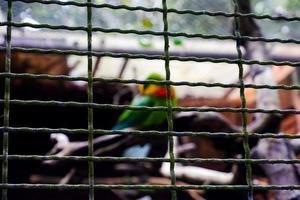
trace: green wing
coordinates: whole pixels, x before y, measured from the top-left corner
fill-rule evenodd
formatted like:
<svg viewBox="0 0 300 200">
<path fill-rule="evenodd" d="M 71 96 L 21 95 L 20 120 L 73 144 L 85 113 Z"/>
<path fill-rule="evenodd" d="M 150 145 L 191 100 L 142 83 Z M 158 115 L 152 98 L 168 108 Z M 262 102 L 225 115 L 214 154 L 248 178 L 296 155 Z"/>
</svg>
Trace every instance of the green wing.
<svg viewBox="0 0 300 200">
<path fill-rule="evenodd" d="M 146 119 L 143 121 L 142 126 L 145 127 L 153 127 L 162 125 L 167 119 L 167 112 L 165 111 L 152 111 L 151 113 L 150 111 Z M 154 102 L 155 102 L 153 106 L 167 106 L 166 100 L 165 98 L 157 97 L 152 97 L 153 101 Z M 176 102 L 175 98 L 172 98 L 171 100 L 171 104 L 173 107 L 176 106 Z"/>
<path fill-rule="evenodd" d="M 119 118 L 118 123 L 112 129 L 117 130 L 124 129 L 129 127 L 138 126 L 143 128 L 152 127 L 158 126 L 165 122 L 167 118 L 167 113 L 164 111 L 143 111 L 125 110 L 121 115 Z M 166 99 L 164 98 L 152 96 L 137 96 L 133 101 L 131 105 L 134 106 L 144 106 L 151 107 L 162 106 L 166 106 Z M 176 100 L 172 98 L 171 104 L 172 102 L 172 106 L 176 106 Z"/>
<path fill-rule="evenodd" d="M 146 119 L 149 114 L 149 111 L 141 111 L 129 110 L 125 110 L 120 116 L 117 123 L 113 128 L 114 130 L 118 130 L 134 126 L 141 126 L 143 121 Z M 150 96 L 139 96 L 135 98 L 134 99 L 131 105 L 132 106 L 145 106 L 150 107 L 154 106 L 155 102 Z"/>
</svg>

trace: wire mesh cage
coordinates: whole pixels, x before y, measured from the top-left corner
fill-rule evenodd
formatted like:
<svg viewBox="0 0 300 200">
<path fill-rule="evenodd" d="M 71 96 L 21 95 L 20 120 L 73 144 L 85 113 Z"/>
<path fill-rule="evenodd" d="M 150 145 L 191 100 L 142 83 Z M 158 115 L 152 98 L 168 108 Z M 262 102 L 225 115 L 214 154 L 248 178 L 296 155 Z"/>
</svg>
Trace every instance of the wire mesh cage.
<svg viewBox="0 0 300 200">
<path fill-rule="evenodd" d="M 300 161 L 288 152 L 286 157 L 272 156 L 255 159 L 252 154 L 254 148 L 252 144 L 253 140 L 262 140 L 270 138 L 280 141 L 286 144 L 300 137 L 294 134 L 279 134 L 277 121 L 268 122 L 275 130 L 258 130 L 249 125 L 249 114 L 256 114 L 264 116 L 275 116 L 289 114 L 298 115 L 300 111 L 296 109 L 279 109 L 275 98 L 268 102 L 257 102 L 257 108 L 247 108 L 247 100 L 245 92 L 247 88 L 258 90 L 267 91 L 264 95 L 281 90 L 288 91 L 300 89 L 299 85 L 276 84 L 271 81 L 266 83 L 258 78 L 254 84 L 245 82 L 245 66 L 252 66 L 255 70 L 249 73 L 254 77 L 259 77 L 270 65 L 296 67 L 300 65 L 299 60 L 273 60 L 269 55 L 265 56 L 265 44 L 271 43 L 290 44 L 300 44 L 298 39 L 264 38 L 254 20 L 265 20 L 291 22 L 300 22 L 300 17 L 290 16 L 259 15 L 252 12 L 246 1 L 233 0 L 227 3 L 232 6 L 234 12 L 227 12 L 169 8 L 169 1 L 162 0 L 159 7 L 128 6 L 124 4 L 118 5 L 103 3 L 99 3 L 89 0 L 85 2 L 52 0 L 6 0 L 7 10 L 6 19 L 0 23 L 0 27 L 6 27 L 5 36 L 5 45 L 0 47 L 5 53 L 5 69 L 0 74 L 4 87 L 1 102 L 3 109 L 3 123 L 1 129 L 3 143 L 1 156 L 2 164 L 2 181 L 0 185 L 3 200 L 12 198 L 19 191 L 34 190 L 75 191 L 79 190 L 87 192 L 86 198 L 93 199 L 102 198 L 94 194 L 99 191 L 146 191 L 153 194 L 158 191 L 167 191 L 170 199 L 189 199 L 182 195 L 182 191 L 229 191 L 233 193 L 240 191 L 244 192 L 242 198 L 247 199 L 256 199 L 253 194 L 257 191 L 277 190 L 282 191 L 296 191 L 300 189 L 296 181 L 291 180 L 285 184 L 273 184 L 263 185 L 254 183 L 252 169 L 254 165 L 262 164 L 270 164 L 275 166 L 279 164 L 288 165 L 297 171 L 296 165 Z M 81 180 L 74 185 L 67 182 L 53 183 L 15 183 L 10 181 L 10 170 L 18 176 L 16 168 L 22 168 L 22 162 L 16 161 L 32 161 L 44 162 L 51 161 L 64 161 L 84 163 L 87 174 L 87 181 Z M 12 70 L 15 58 L 13 52 L 33 53 L 51 55 L 75 55 L 87 58 L 86 76 L 57 75 L 17 72 Z M 93 57 L 109 57 L 131 59 L 162 60 L 164 62 L 165 80 L 147 80 L 95 77 L 93 72 L 95 64 Z M 86 25 L 82 26 L 55 25 L 13 21 L 14 2 L 20 2 L 28 4 L 36 3 L 48 6 L 53 5 L 74 8 L 82 8 L 86 14 Z M 166 140 L 167 147 L 166 156 L 154 157 L 104 156 L 95 155 L 98 136 L 121 136 L 154 138 L 158 140 Z M 45 48 L 37 48 L 15 45 L 12 36 L 13 28 L 25 28 L 73 31 L 82 31 L 86 33 L 86 41 L 87 47 L 80 50 Z M 25 99 L 12 98 L 14 87 L 13 80 L 29 80 L 81 82 L 86 82 L 86 96 L 80 97 L 78 101 L 47 98 L 43 100 Z M 193 61 L 199 63 L 226 63 L 235 65 L 238 69 L 238 83 L 220 83 L 177 81 L 171 81 L 171 61 Z M 112 163 L 160 163 L 164 168 L 160 170 L 168 176 L 168 183 L 160 184 L 125 182 L 112 181 L 98 184 L 96 174 L 99 169 L 94 166 L 100 163 L 110 163 L 104 170 L 108 170 Z M 87 139 L 87 143 L 79 143 L 87 147 L 83 154 L 61 155 L 39 155 L 31 149 L 26 154 L 14 153 L 13 147 L 20 145 L 24 141 L 21 136 L 29 133 L 35 135 L 58 133 L 83 136 Z M 239 90 L 239 97 L 240 107 L 236 108 L 230 107 L 175 106 L 172 102 L 172 86 L 182 86 L 212 88 L 231 88 Z M 117 105 L 105 100 L 105 94 L 118 92 L 118 88 L 111 88 L 101 93 L 94 89 L 98 83 L 109 84 L 152 84 L 161 86 L 166 88 L 165 106 L 145 106 Z M 176 180 L 180 171 L 179 165 L 188 163 L 205 164 L 236 164 L 245 168 L 242 174 L 243 184 L 210 184 L 193 182 L 186 184 Z M 221 144 L 229 139 L 239 140 L 243 148 L 239 153 L 244 155 L 239 158 L 194 158 L 178 157 L 176 152 L 177 140 L 186 136 L 199 139 L 204 138 L 216 138 Z M 97 32 L 104 33 L 131 34 L 142 36 L 155 36 L 163 38 L 162 55 L 155 52 L 146 53 L 134 52 L 123 52 L 95 51 L 93 47 L 93 37 Z M 119 10 L 130 12 L 156 13 L 160 14 L 161 30 L 145 30 L 110 28 L 98 26 L 94 26 L 92 19 L 95 11 L 104 9 Z M 230 40 L 235 42 L 235 55 L 228 58 L 218 58 L 202 56 L 185 56 L 170 52 L 170 40 L 175 37 L 188 38 L 215 39 L 221 42 Z M 230 127 L 237 132 L 222 130 L 214 131 L 210 130 L 178 128 L 177 121 L 174 117 L 175 112 L 186 113 L 239 113 L 242 125 L 237 129 Z M 177 32 L 170 31 L 170 22 L 170 15 L 208 16 L 214 18 L 229 19 L 233 21 L 233 35 L 220 35 L 220 29 L 216 30 L 217 34 Z M 112 125 L 107 118 L 116 118 L 122 110 L 130 110 L 140 112 L 163 112 L 166 116 L 166 126 L 164 130 L 111 130 Z M 69 109 L 71 115 L 79 115 L 73 119 L 80 125 L 70 128 L 63 128 L 63 121 L 56 124 L 48 123 L 49 127 L 25 127 L 13 122 L 18 112 L 23 112 L 22 116 L 25 121 L 32 111 L 30 106 L 36 106 L 42 109 L 40 113 L 36 112 L 31 115 L 40 114 L 34 120 L 38 121 L 43 113 L 43 108 L 49 108 L 55 110 Z M 295 193 L 288 195 L 288 199 L 299 199 L 299 194 Z M 70 96 L 76 95 L 74 90 L 62 91 Z M 102 128 L 96 128 L 99 119 L 104 120 Z M 59 91 L 54 89 L 48 95 L 55 95 Z M 214 123 L 195 120 L 194 124 L 203 123 Z M 38 87 L 35 83 L 30 86 L 33 91 Z M 95 98 L 103 98 L 103 102 L 95 101 Z M 41 146 L 37 144 L 37 148 L 47 148 L 50 146 Z M 180 31 L 180 27 L 171 28 Z M 143 199 L 141 196 L 131 199 Z M 166 198 L 160 195 L 157 199 Z M 183 123 L 188 124 L 193 122 L 188 121 Z M 143 21 L 147 25 L 151 22 Z M 103 112 L 111 109 L 112 112 Z M 76 113 L 71 110 L 81 111 Z"/>
</svg>

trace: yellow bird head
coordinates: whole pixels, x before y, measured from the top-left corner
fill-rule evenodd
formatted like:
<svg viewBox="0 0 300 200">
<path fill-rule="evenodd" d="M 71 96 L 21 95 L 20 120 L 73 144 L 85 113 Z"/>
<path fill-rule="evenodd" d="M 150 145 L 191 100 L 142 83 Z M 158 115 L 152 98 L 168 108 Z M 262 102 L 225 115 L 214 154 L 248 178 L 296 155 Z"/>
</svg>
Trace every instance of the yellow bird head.
<svg viewBox="0 0 300 200">
<path fill-rule="evenodd" d="M 139 87 L 138 88 L 141 95 L 146 95 L 162 97 L 166 97 L 167 95 L 167 90 L 166 86 L 151 84 L 142 84 L 144 85 L 139 85 Z M 159 74 L 157 73 L 153 73 L 149 75 L 146 80 L 152 80 L 161 81 L 166 80 Z M 170 89 L 171 97 L 175 97 L 175 91 L 173 87 L 171 85 Z"/>
</svg>

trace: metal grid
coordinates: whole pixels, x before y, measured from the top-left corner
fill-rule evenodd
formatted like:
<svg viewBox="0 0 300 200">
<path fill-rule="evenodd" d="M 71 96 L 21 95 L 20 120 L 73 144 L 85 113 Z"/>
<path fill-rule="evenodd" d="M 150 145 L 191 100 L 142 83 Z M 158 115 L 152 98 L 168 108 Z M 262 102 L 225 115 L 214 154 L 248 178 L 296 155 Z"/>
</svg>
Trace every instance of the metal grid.
<svg viewBox="0 0 300 200">
<path fill-rule="evenodd" d="M 268 39 L 261 37 L 240 36 L 240 17 L 251 17 L 257 19 L 282 20 L 288 21 L 300 21 L 300 17 L 276 17 L 268 15 L 244 14 L 239 12 L 237 0 L 233 0 L 234 8 L 234 13 L 168 9 L 166 0 L 162 0 L 162 8 L 131 7 L 123 5 L 118 6 L 107 4 L 96 4 L 89 0 L 85 3 L 59 1 L 53 0 L 44 1 L 40 0 L 7 0 L 7 20 L 0 23 L 0 26 L 7 26 L 7 32 L 6 47 L 1 47 L 2 50 L 6 50 L 5 72 L 0 73 L 0 77 L 5 79 L 5 96 L 0 101 L 4 106 L 4 120 L 3 125 L 0 129 L 3 134 L 3 153 L 0 157 L 2 161 L 2 181 L 0 185 L 3 200 L 7 200 L 7 190 L 19 188 L 32 189 L 84 189 L 89 191 L 89 199 L 94 199 L 94 190 L 103 189 L 153 189 L 157 190 L 166 189 L 171 191 L 172 200 L 178 199 L 175 191 L 191 189 L 217 190 L 221 189 L 232 190 L 248 190 L 248 199 L 253 199 L 253 190 L 269 190 L 273 189 L 280 190 L 300 189 L 300 185 L 252 185 L 251 178 L 251 165 L 259 163 L 283 163 L 287 164 L 300 163 L 299 159 L 258 159 L 252 160 L 250 156 L 249 137 L 264 138 L 300 138 L 300 135 L 280 135 L 269 133 L 264 134 L 252 133 L 247 133 L 247 113 L 265 113 L 300 114 L 298 110 L 264 109 L 252 109 L 246 108 L 245 88 L 266 89 L 300 90 L 300 85 L 281 85 L 273 86 L 267 85 L 245 84 L 243 78 L 243 64 L 271 65 L 284 66 L 282 65 L 299 66 L 300 62 L 283 62 L 248 60 L 242 59 L 241 40 L 253 41 L 274 42 L 300 44 L 300 40 L 288 39 Z M 72 160 L 88 162 L 88 184 L 71 185 L 67 184 L 62 185 L 50 184 L 9 184 L 8 179 L 8 160 Z M 11 155 L 8 150 L 9 133 L 22 132 L 45 133 L 59 132 L 69 134 L 87 134 L 89 143 L 88 156 L 63 156 Z M 118 162 L 122 161 L 131 162 L 170 162 L 171 181 L 170 185 L 106 185 L 94 183 L 94 163 L 103 161 Z M 9 123 L 10 105 L 68 106 L 75 107 L 85 107 L 88 111 L 88 129 L 67 129 L 63 128 L 55 129 L 46 128 L 10 127 Z M 169 158 L 138 158 L 116 157 L 93 157 L 93 135 L 122 134 L 124 133 L 138 135 L 168 136 L 169 148 Z M 136 107 L 124 105 L 98 104 L 93 102 L 93 83 L 101 81 L 111 83 L 149 83 L 165 85 L 167 89 L 167 107 Z M 10 99 L 10 82 L 13 78 L 83 81 L 88 82 L 88 103 L 75 102 L 47 101 Z M 37 75 L 25 73 L 11 73 L 11 51 L 37 53 L 88 56 L 88 77 L 72 77 L 61 75 Z M 92 74 L 92 56 L 107 56 L 117 58 L 129 58 L 160 59 L 165 61 L 166 81 L 150 81 L 94 78 Z M 168 113 L 168 131 L 133 131 L 97 130 L 93 128 L 93 110 L 101 108 L 158 111 L 164 111 Z M 176 185 L 176 178 L 174 168 L 176 162 L 187 163 L 246 163 L 246 177 L 247 185 Z M 181 136 L 242 137 L 245 153 L 245 159 L 226 159 L 174 158 L 174 143 L 173 136 Z M 56 26 L 45 24 L 16 23 L 12 21 L 12 1 L 29 3 L 54 4 L 64 6 L 69 5 L 87 8 L 87 27 Z M 49 50 L 41 49 L 12 47 L 11 42 L 12 27 L 24 27 L 41 28 L 57 30 L 86 31 L 88 44 L 87 51 L 58 50 L 54 49 Z M 227 108 L 171 107 L 170 85 L 181 86 L 194 86 L 236 88 L 240 89 L 241 108 Z M 164 56 L 155 56 L 120 53 L 92 52 L 92 38 L 93 32 L 147 35 L 164 36 Z M 229 112 L 242 113 L 242 133 L 182 132 L 173 131 L 172 111 L 221 112 Z M 205 62 L 237 64 L 239 69 L 239 84 L 206 83 L 202 82 L 176 82 L 170 81 L 170 71 L 169 64 L 170 60 Z M 92 8 L 124 9 L 128 11 L 162 12 L 164 28 L 163 32 L 111 29 L 106 29 L 92 26 Z M 179 37 L 227 40 L 235 40 L 238 59 L 222 59 L 169 56 L 169 37 Z M 235 22 L 235 36 L 174 33 L 168 31 L 168 13 L 200 15 L 233 17 Z"/>
</svg>

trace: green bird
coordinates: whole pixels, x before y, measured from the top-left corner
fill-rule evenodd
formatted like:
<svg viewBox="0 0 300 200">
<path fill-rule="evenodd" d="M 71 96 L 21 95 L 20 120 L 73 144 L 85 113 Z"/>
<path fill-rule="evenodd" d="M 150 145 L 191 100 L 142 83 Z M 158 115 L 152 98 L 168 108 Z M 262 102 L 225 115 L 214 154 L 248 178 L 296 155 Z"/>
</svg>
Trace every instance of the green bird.
<svg viewBox="0 0 300 200">
<path fill-rule="evenodd" d="M 120 116 L 118 120 L 116 125 L 111 129 L 116 130 L 120 130 L 128 128 L 140 129 L 141 130 L 150 129 L 154 129 L 162 125 L 167 119 L 167 112 L 163 111 L 145 111 L 125 110 Z M 145 106 L 150 107 L 163 106 L 167 106 L 167 100 L 166 102 L 167 93 L 167 89 L 165 86 L 152 84 L 144 84 L 139 86 L 139 94 L 133 100 L 131 104 L 133 106 Z M 151 145 L 146 143 L 144 146 L 137 145 L 129 148 L 125 151 L 124 156 L 135 157 L 146 157 L 150 151 Z M 161 81 L 165 80 L 159 73 L 153 73 L 148 76 L 146 80 L 152 80 Z M 176 99 L 174 87 L 170 86 L 171 106 L 176 106 Z"/>
<path fill-rule="evenodd" d="M 166 121 L 167 117 L 167 113 L 164 111 L 145 111 L 125 110 L 120 116 L 118 120 L 116 125 L 111 129 L 115 130 L 119 130 L 133 127 L 137 129 L 145 129 L 157 127 L 161 125 Z M 143 85 L 139 85 L 139 94 L 132 101 L 131 105 L 136 107 L 141 106 L 153 107 L 160 106 L 167 106 L 166 98 L 167 96 L 167 88 L 164 86 L 152 84 L 145 84 Z M 148 76 L 146 80 L 150 80 L 163 81 L 164 79 L 159 73 L 153 73 Z M 172 106 L 176 106 L 176 102 L 175 91 L 172 85 L 170 89 L 171 98 L 171 102 Z"/>
</svg>

